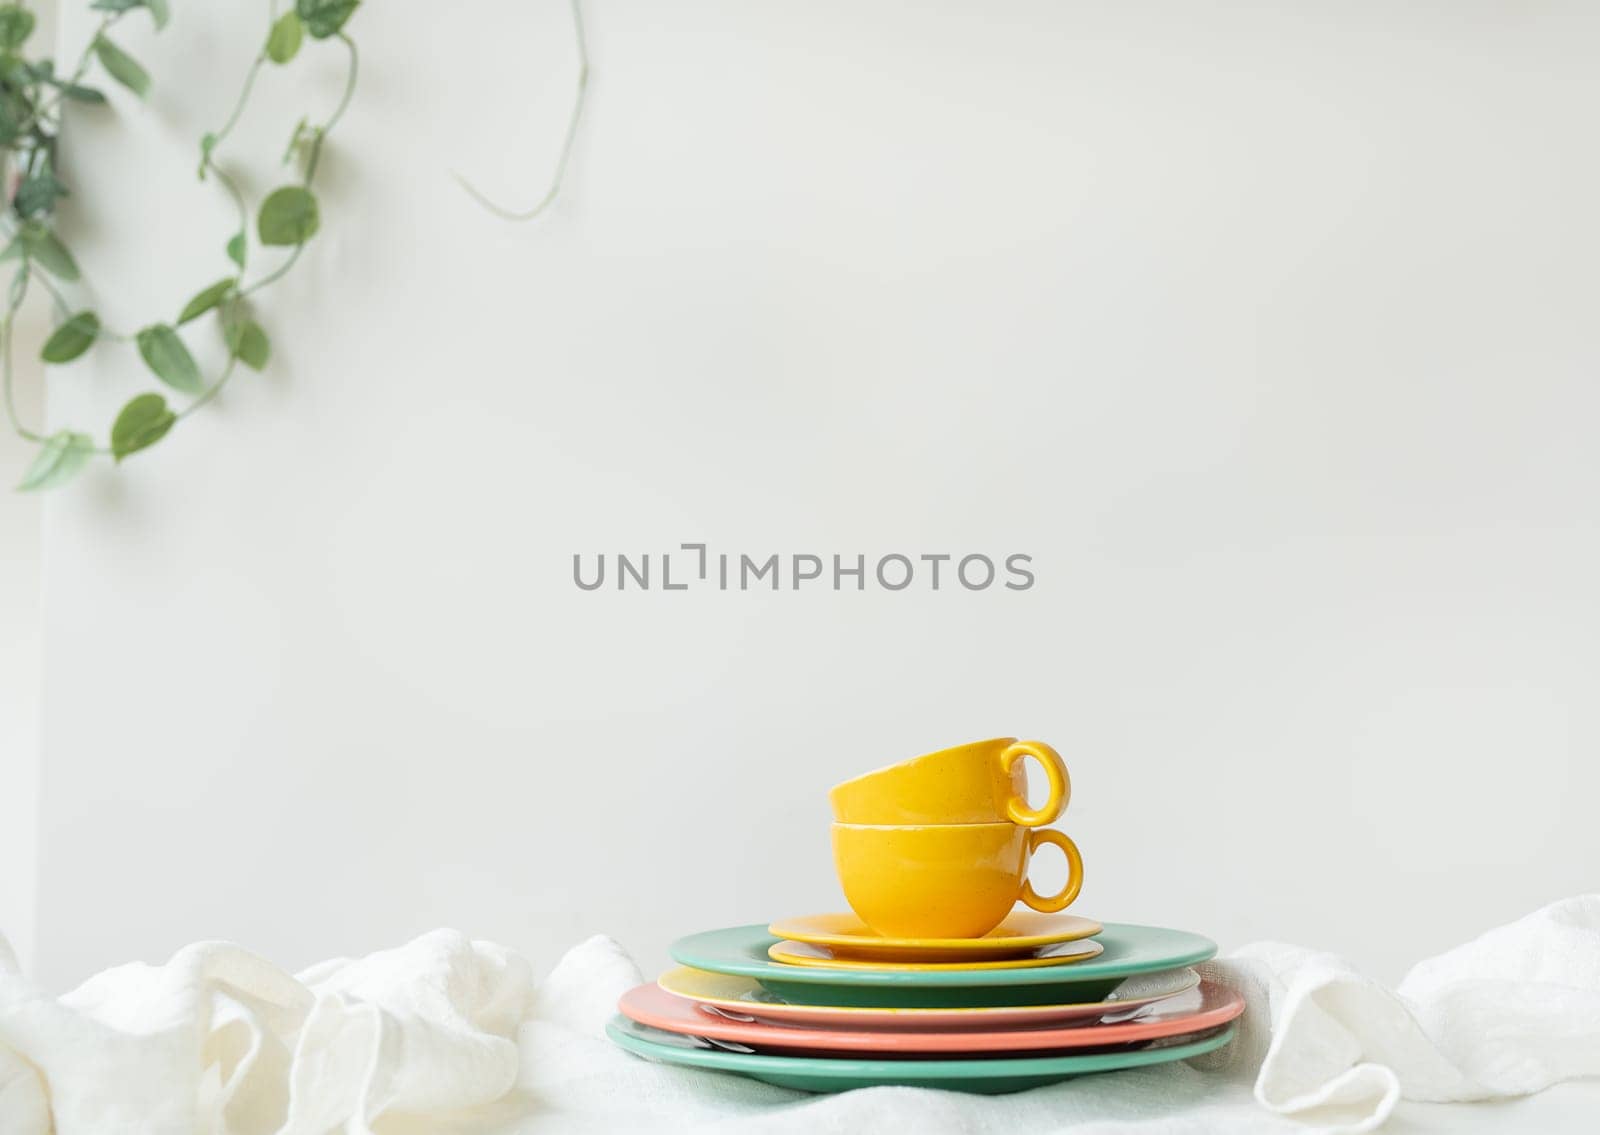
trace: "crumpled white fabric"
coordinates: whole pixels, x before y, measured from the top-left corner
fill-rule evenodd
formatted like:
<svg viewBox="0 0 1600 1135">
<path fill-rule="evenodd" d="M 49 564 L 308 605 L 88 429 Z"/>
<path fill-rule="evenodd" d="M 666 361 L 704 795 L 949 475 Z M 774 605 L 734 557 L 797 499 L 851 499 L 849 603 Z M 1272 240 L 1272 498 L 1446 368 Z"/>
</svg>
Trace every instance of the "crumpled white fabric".
<svg viewBox="0 0 1600 1135">
<path fill-rule="evenodd" d="M 1600 1075 L 1600 894 L 1561 901 L 1414 968 L 1392 992 L 1330 955 L 1277 943 L 1256 944 L 1202 967 L 1208 976 L 1244 991 L 1249 1007 L 1234 1045 L 1191 1063 L 1094 1076 L 1000 1098 L 904 1088 L 872 1088 L 834 1096 L 810 1096 L 724 1074 L 650 1064 L 615 1048 L 602 1033 L 618 996 L 642 977 L 618 944 L 600 936 L 574 947 L 535 991 L 527 962 L 508 950 L 443 930 L 360 960 L 327 962 L 295 977 L 232 945 L 209 943 L 188 947 L 162 967 L 119 966 L 57 1000 L 30 986 L 0 948 L 0 1135 L 215 1132 L 263 1135 L 340 1131 L 360 1135 L 581 1135 L 588 1132 L 851 1132 L 868 1129 L 966 1132 L 1071 1131 L 1094 1135 L 1225 1132 L 1365 1132 L 1381 1127 L 1399 1101 L 1482 1101 L 1530 1093 L 1566 1078 Z"/>
<path fill-rule="evenodd" d="M 452 931 L 435 931 L 401 947 L 362 958 L 324 962 L 296 978 L 237 946 L 206 942 L 184 948 L 162 967 L 133 963 L 104 972 L 57 1000 L 20 979 L 8 948 L 0 958 L 0 1135 L 31 1135 L 78 1134 L 191 1135 L 200 1130 L 247 1135 L 320 1135 L 335 1130 L 366 1134 L 377 1116 L 449 1112 L 498 1099 L 512 1091 L 520 1062 L 515 1032 L 527 1013 L 534 985 L 527 961 L 502 947 L 471 941 Z"/>
<path fill-rule="evenodd" d="M 1233 1056 L 1255 1066 L 1254 1050 L 1262 1050 L 1253 1090 L 1257 1102 L 1276 1113 L 1321 1122 L 1326 1130 L 1355 1133 L 1377 1129 L 1401 1099 L 1430 1102 L 1477 1101 L 1529 1095 L 1562 1080 L 1600 1074 L 1600 894 L 1562 900 L 1412 968 L 1393 993 L 1334 956 L 1269 942 L 1248 946 L 1203 969 L 1245 992 L 1249 1001 L 1247 1035 Z"/>
</svg>

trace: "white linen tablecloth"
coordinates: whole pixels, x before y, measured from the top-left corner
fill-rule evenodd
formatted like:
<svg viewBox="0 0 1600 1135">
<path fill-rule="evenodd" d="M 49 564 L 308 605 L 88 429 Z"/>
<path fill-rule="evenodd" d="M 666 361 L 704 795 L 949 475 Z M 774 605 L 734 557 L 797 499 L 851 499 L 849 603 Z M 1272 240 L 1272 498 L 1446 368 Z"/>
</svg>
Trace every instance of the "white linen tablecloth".
<svg viewBox="0 0 1600 1135">
<path fill-rule="evenodd" d="M 516 952 L 445 930 L 358 960 L 333 960 L 294 976 L 233 945 L 206 942 L 183 949 L 163 966 L 129 965 L 106 971 L 60 999 L 48 996 L 19 975 L 7 949 L 0 948 L 0 1135 L 191 1135 L 193 1131 L 293 1135 L 338 1131 L 382 1135 L 523 1135 L 628 1131 L 853 1132 L 867 1129 L 984 1132 L 1198 1133 L 1361 1132 L 1382 1127 L 1402 1100 L 1457 1103 L 1522 1097 L 1563 1080 L 1600 1076 L 1600 894 L 1561 901 L 1418 966 L 1391 992 L 1328 954 L 1272 943 L 1252 945 L 1201 968 L 1245 993 L 1249 1005 L 1234 1045 L 1192 1063 L 1091 1076 L 1011 1096 L 983 1097 L 911 1088 L 879 1088 L 815 1097 L 724 1074 L 655 1065 L 615 1049 L 601 1031 L 620 993 L 642 979 L 631 959 L 614 941 L 599 936 L 574 947 L 542 983 Z M 1600 1082 L 1556 1092 L 1532 1129 L 1593 1129 Z M 1438 1114 L 1406 1105 L 1405 1125 L 1414 1130 L 1500 1129 L 1503 1109 L 1451 1107 L 1447 1126 L 1434 1127 Z"/>
</svg>

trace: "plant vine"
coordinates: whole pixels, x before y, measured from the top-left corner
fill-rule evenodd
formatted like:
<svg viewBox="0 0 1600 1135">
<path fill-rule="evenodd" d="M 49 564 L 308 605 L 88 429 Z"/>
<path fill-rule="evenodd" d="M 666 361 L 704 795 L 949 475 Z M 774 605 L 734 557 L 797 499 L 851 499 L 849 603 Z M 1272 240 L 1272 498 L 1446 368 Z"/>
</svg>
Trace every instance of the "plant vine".
<svg viewBox="0 0 1600 1135">
<path fill-rule="evenodd" d="M 568 0 L 577 60 L 577 69 L 573 101 L 557 160 L 545 193 L 530 207 L 519 209 L 504 206 L 494 201 L 460 173 L 452 174 L 458 185 L 482 207 L 504 220 L 519 222 L 531 221 L 542 215 L 560 195 L 574 147 L 585 101 L 590 69 L 586 34 L 579 0 Z"/>
<path fill-rule="evenodd" d="M 57 146 L 67 106 L 99 107 L 109 100 L 91 81 L 96 69 L 142 99 L 152 85 L 149 74 L 110 35 L 121 20 L 142 9 L 160 31 L 169 23 L 168 0 L 90 0 L 100 19 L 71 72 L 59 73 L 52 60 L 26 60 L 21 53 L 35 26 L 35 16 L 21 3 L 0 3 L 0 146 L 7 164 L 6 206 L 0 225 L 7 240 L 0 261 L 17 261 L 0 318 L 0 375 L 5 413 L 13 431 L 37 450 L 18 488 L 36 491 L 65 484 L 99 455 L 119 461 L 160 441 L 175 425 L 218 395 L 241 365 L 258 371 L 268 363 L 271 341 L 253 316 L 249 301 L 289 273 L 322 225 L 314 184 L 327 138 L 347 110 L 357 84 L 359 61 L 356 45 L 344 29 L 361 0 L 297 0 L 283 13 L 269 0 L 265 33 L 227 120 L 201 138 L 198 177 L 218 184 L 237 210 L 238 227 L 222 249 L 233 270 L 197 292 L 172 321 L 156 321 L 127 334 L 108 327 L 91 307 L 74 307 L 66 291 L 80 280 L 79 266 L 55 229 L 55 206 L 70 190 L 58 177 Z M 190 401 L 175 410 L 164 392 L 142 392 L 127 402 L 114 419 L 106 445 L 73 428 L 47 433 L 22 423 L 14 401 L 12 353 L 15 317 L 36 283 L 46 294 L 54 312 L 53 329 L 41 352 L 46 363 L 68 364 L 102 342 L 132 346 L 156 380 Z M 303 117 L 293 132 L 283 161 L 300 163 L 299 177 L 270 191 L 255 210 L 238 185 L 214 160 L 245 112 L 262 67 L 290 65 L 307 40 L 340 44 L 347 54 L 345 83 L 338 103 L 320 124 Z M 205 376 L 177 329 L 205 320 L 216 322 L 227 356 L 214 375 Z M 249 230 L 253 219 L 260 248 L 282 251 L 280 260 L 251 277 Z"/>
</svg>

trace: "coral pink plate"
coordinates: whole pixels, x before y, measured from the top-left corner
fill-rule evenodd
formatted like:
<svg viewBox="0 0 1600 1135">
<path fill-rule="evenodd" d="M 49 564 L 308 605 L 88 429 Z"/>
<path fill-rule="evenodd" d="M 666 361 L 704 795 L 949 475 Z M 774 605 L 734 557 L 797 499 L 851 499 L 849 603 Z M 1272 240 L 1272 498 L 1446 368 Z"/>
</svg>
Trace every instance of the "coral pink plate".
<svg viewBox="0 0 1600 1135">
<path fill-rule="evenodd" d="M 733 1019 L 723 1012 L 673 995 L 653 984 L 638 986 L 624 994 L 618 1005 L 622 1014 L 639 1023 L 669 1032 L 747 1046 L 757 1051 L 776 1050 L 827 1053 L 973 1053 L 1035 1051 L 1106 1047 L 1172 1037 L 1214 1028 L 1238 1017 L 1245 1007 L 1240 995 L 1212 982 L 1202 982 L 1198 989 L 1149 1006 L 1132 1019 L 1086 1025 L 958 1031 L 821 1028 L 789 1026 Z"/>
</svg>

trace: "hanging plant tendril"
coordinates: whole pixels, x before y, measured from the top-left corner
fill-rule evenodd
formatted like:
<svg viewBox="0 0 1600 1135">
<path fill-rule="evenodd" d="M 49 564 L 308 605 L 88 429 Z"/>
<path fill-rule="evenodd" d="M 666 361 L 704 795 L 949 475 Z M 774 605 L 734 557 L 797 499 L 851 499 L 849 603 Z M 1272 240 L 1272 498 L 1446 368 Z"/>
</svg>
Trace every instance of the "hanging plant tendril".
<svg viewBox="0 0 1600 1135">
<path fill-rule="evenodd" d="M 459 186 L 485 208 L 503 219 L 514 221 L 529 221 L 541 215 L 559 197 L 573 148 L 584 105 L 589 73 L 589 63 L 586 38 L 579 0 L 569 0 L 578 62 L 578 70 L 574 97 L 560 152 L 546 194 L 529 208 L 524 210 L 510 209 L 495 202 L 459 173 L 452 174 Z"/>
<path fill-rule="evenodd" d="M 241 365 L 260 371 L 269 360 L 270 340 L 249 309 L 248 299 L 279 281 L 294 267 L 322 222 L 313 186 L 327 137 L 342 118 L 354 94 L 359 69 L 357 47 L 344 30 L 361 0 L 298 0 L 280 16 L 276 0 L 268 2 L 266 36 L 248 68 L 232 110 L 220 128 L 201 137 L 198 177 L 218 184 L 237 210 L 238 227 L 221 250 L 235 270 L 196 293 L 172 321 L 155 321 L 129 334 L 106 327 L 92 308 L 75 308 L 69 296 L 81 273 L 55 228 L 55 204 L 70 192 L 56 174 L 57 147 L 68 103 L 91 109 L 108 101 L 88 80 L 95 69 L 142 99 L 150 89 L 150 75 L 110 37 L 119 22 L 140 9 L 160 31 L 169 22 L 168 0 L 90 0 L 101 17 L 69 76 L 58 75 L 52 60 L 27 60 L 21 50 L 34 29 L 35 17 L 22 3 L 0 3 L 0 143 L 6 163 L 5 208 L 0 218 L 1 261 L 17 261 L 0 322 L 0 372 L 6 416 L 15 434 L 38 449 L 18 488 L 36 491 L 64 484 L 99 455 L 119 461 L 160 441 L 176 424 L 216 397 Z M 15 318 L 35 282 L 49 296 L 54 327 L 41 352 L 45 363 L 68 364 L 99 344 L 131 345 L 154 378 L 190 401 L 175 411 L 163 391 L 139 394 L 121 407 L 104 445 L 85 433 L 65 428 L 48 434 L 25 425 L 17 413 L 13 391 L 13 347 Z M 214 158 L 245 112 L 262 67 L 290 65 L 306 41 L 337 41 L 347 52 L 346 78 L 339 102 L 319 126 L 302 117 L 290 140 L 285 162 L 299 159 L 299 180 L 274 188 L 256 208 Z M 201 320 L 215 322 L 228 356 L 213 378 L 204 376 L 177 329 Z M 252 219 L 260 246 L 287 250 L 277 266 L 255 280 L 246 280 Z"/>
</svg>

